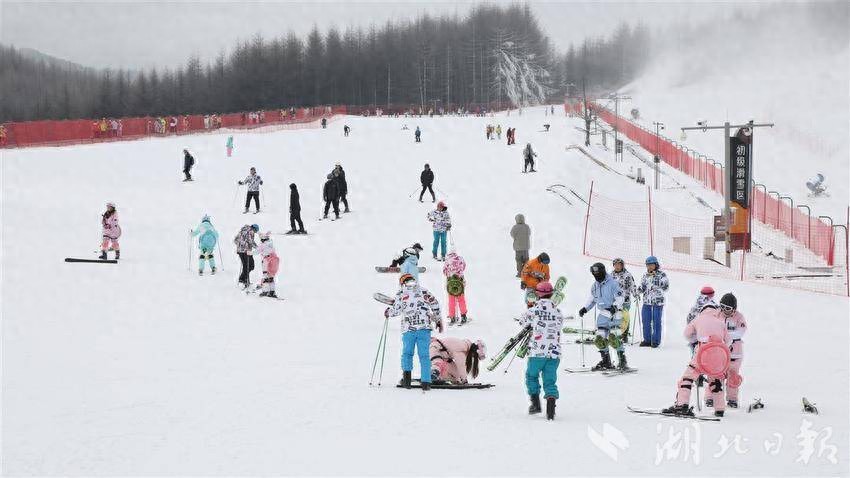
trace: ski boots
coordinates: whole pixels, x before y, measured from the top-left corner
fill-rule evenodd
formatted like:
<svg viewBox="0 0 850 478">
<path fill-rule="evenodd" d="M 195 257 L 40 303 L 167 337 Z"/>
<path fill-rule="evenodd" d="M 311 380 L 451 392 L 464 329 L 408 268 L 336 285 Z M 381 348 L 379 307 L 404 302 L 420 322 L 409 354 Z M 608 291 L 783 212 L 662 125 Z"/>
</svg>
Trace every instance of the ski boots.
<svg viewBox="0 0 850 478">
<path fill-rule="evenodd" d="M 115 253 L 115 260 L 119 260 L 120 258 L 120 250 L 116 250 Z"/>
<path fill-rule="evenodd" d="M 100 256 L 97 257 L 102 260 L 107 260 L 107 254 L 105 250 L 101 252 Z"/>
<path fill-rule="evenodd" d="M 724 415 L 724 411 L 720 410 L 716 410 L 714 413 L 714 416 L 717 417 L 722 418 Z"/>
<path fill-rule="evenodd" d="M 198 273 L 199 276 L 203 276 L 203 270 L 199 270 Z"/>
<path fill-rule="evenodd" d="M 307 234 L 307 231 L 303 229 L 302 229 L 298 231 L 297 234 Z"/>
<path fill-rule="evenodd" d="M 624 351 L 617 351 L 618 359 L 617 369 L 623 371 L 629 369 Z"/>
<path fill-rule="evenodd" d="M 243 212 L 243 214 L 247 214 L 249 212 L 249 208 L 246 207 Z"/>
<path fill-rule="evenodd" d="M 216 274 L 216 269 L 217 271 L 216 267 L 212 267 L 211 270 L 211 274 L 214 275 Z"/>
<path fill-rule="evenodd" d="M 541 404 L 539 395 L 530 395 L 531 405 L 529 406 L 528 413 L 531 415 L 541 413 L 542 409 L 541 408 Z"/>
<path fill-rule="evenodd" d="M 706 398 L 705 401 L 705 406 L 708 408 L 712 408 L 714 405 L 713 399 L 711 398 Z"/>
<path fill-rule="evenodd" d="M 640 342 L 639 347 L 650 347 L 651 345 L 649 341 L 648 341 L 645 340 Z"/>
<path fill-rule="evenodd" d="M 265 297 L 269 295 L 269 293 L 264 291 L 258 294 L 260 298 L 261 297 Z"/>
<path fill-rule="evenodd" d="M 727 407 L 730 408 L 737 409 L 739 406 L 737 400 L 735 400 L 729 399 L 731 400 L 727 400 Z"/>
<path fill-rule="evenodd" d="M 467 314 L 462 314 L 459 323 L 460 326 L 467 324 L 469 320 L 466 315 Z"/>
<path fill-rule="evenodd" d="M 451 326 L 452 326 L 456 325 L 458 321 L 457 320 L 455 317 L 449 317 L 449 321 L 448 325 Z"/>
<path fill-rule="evenodd" d="M 546 401 L 546 414 L 547 420 L 554 420 L 555 414 L 556 398 L 552 396 L 545 397 Z"/>
<path fill-rule="evenodd" d="M 283 234 L 288 235 L 296 234 L 299 232 L 295 229 L 292 229 Z"/>
<path fill-rule="evenodd" d="M 400 382 L 399 383 L 403 388 L 410 389 L 411 387 L 411 382 L 412 380 L 410 371 L 403 371 L 403 376 Z"/>
<path fill-rule="evenodd" d="M 267 293 L 267 297 L 274 298 L 278 298 L 275 291 L 271 291 Z"/>
<path fill-rule="evenodd" d="M 431 383 L 429 382 L 421 382 L 421 388 L 423 392 L 432 390 L 431 389 Z"/>
<path fill-rule="evenodd" d="M 670 407 L 661 410 L 661 413 L 664 414 L 684 416 L 694 416 L 693 410 L 690 406 L 686 404 L 680 405 L 674 405 Z"/>
<path fill-rule="evenodd" d="M 435 261 L 438 260 L 437 256 L 436 254 L 432 254 L 433 258 Z"/>
<path fill-rule="evenodd" d="M 609 353 L 606 349 L 600 352 L 601 356 L 602 356 L 602 360 L 594 366 L 592 367 L 591 371 L 601 371 L 613 369 L 615 368 L 611 362 Z"/>
</svg>

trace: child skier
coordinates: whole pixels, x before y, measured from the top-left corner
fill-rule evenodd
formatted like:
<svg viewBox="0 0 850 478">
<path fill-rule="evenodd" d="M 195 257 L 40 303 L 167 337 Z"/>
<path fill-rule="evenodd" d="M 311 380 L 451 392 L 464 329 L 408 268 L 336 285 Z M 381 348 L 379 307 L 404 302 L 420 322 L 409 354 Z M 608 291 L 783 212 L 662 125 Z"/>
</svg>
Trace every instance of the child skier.
<svg viewBox="0 0 850 478">
<path fill-rule="evenodd" d="M 480 340 L 473 342 L 469 340 L 451 337 L 432 337 L 430 342 L 431 372 L 432 383 L 445 382 L 456 384 L 463 384 L 468 383 L 468 375 L 471 374 L 473 379 L 477 378 L 479 371 L 479 361 L 486 358 L 486 348 L 484 343 Z"/>
<path fill-rule="evenodd" d="M 579 310 L 579 316 L 583 317 L 589 309 L 595 306 L 597 310 L 596 325 L 597 329 L 594 342 L 600 352 L 601 361 L 591 369 L 595 371 L 613 369 L 608 349 L 609 345 L 617 351 L 618 361 L 617 369 L 622 370 L 628 369 L 623 343 L 620 334 L 621 311 L 624 300 L 624 295 L 616 279 L 606 273 L 605 266 L 601 263 L 596 263 L 591 266 L 590 271 L 595 280 L 591 288 L 591 297 L 586 305 Z"/>
<path fill-rule="evenodd" d="M 120 248 L 118 240 L 122 232 L 119 222 L 115 205 L 110 202 L 106 204 L 106 210 L 102 216 L 102 238 L 100 260 L 107 260 L 107 250 L 114 250 L 115 254 L 115 260 L 120 260 Z"/>
<path fill-rule="evenodd" d="M 421 131 L 418 125 L 415 130 L 415 142 L 421 142 Z"/>
<path fill-rule="evenodd" d="M 621 327 L 622 335 L 621 339 L 625 344 L 628 340 L 628 336 L 630 320 L 630 313 L 631 299 L 632 295 L 636 295 L 636 287 L 634 279 L 631 273 L 626 270 L 623 259 L 619 258 L 615 258 L 612 262 L 613 270 L 611 274 L 617 281 L 624 295 L 624 302 L 621 312 L 622 318 Z"/>
<path fill-rule="evenodd" d="M 249 211 L 249 207 L 252 197 L 255 204 L 256 213 L 260 213 L 260 204 L 259 200 L 260 192 L 260 187 L 263 183 L 263 181 L 259 175 L 257 175 L 255 167 L 251 167 L 249 174 L 244 180 L 238 181 L 238 185 L 247 185 L 248 189 L 245 204 L 245 209 L 243 213 L 247 213 Z"/>
<path fill-rule="evenodd" d="M 434 321 L 442 334 L 443 328 L 439 304 L 436 299 L 427 289 L 420 287 L 412 275 L 406 274 L 400 277 L 399 281 L 401 288 L 396 295 L 393 304 L 385 310 L 385 318 L 402 315 L 402 339 L 403 347 L 401 361 L 403 376 L 400 384 L 407 389 L 411 387 L 414 348 L 416 349 L 420 363 L 420 378 L 423 391 L 430 390 L 431 380 L 431 363 L 429 353 L 431 334 L 431 321 Z"/>
<path fill-rule="evenodd" d="M 214 257 L 214 250 L 218 240 L 219 234 L 212 225 L 209 215 L 204 215 L 199 225 L 194 230 L 190 230 L 190 237 L 199 236 L 198 246 L 200 251 L 199 260 L 199 275 L 203 275 L 206 262 L 209 262 L 211 274 L 215 274 L 217 269 Z"/>
<path fill-rule="evenodd" d="M 467 313 L 467 308 L 465 298 L 465 282 L 464 273 L 466 266 L 465 260 L 453 250 L 446 257 L 446 261 L 443 268 L 443 273 L 446 278 L 446 285 L 448 296 L 448 311 L 449 325 L 464 325 L 468 322 Z M 459 320 L 457 318 L 457 310 L 459 306 L 461 316 Z"/>
<path fill-rule="evenodd" d="M 639 346 L 657 348 L 660 344 L 662 333 L 662 315 L 665 302 L 664 293 L 669 289 L 669 282 L 665 273 L 660 270 L 660 264 L 657 258 L 653 256 L 648 256 L 645 262 L 647 272 L 642 278 L 638 293 L 643 295 L 644 303 L 641 311 L 643 323 L 643 339 Z"/>
<path fill-rule="evenodd" d="M 697 298 L 695 303 L 690 310 L 686 319 L 686 324 L 688 324 L 696 318 L 696 317 L 705 307 L 710 305 L 716 308 L 718 307 L 714 299 L 715 291 L 711 286 L 707 285 L 701 288 L 699 296 Z M 692 357 L 695 352 L 697 342 L 695 341 L 689 344 Z"/>
<path fill-rule="evenodd" d="M 259 295 L 277 298 L 275 290 L 275 277 L 279 268 L 279 258 L 275 251 L 273 243 L 270 237 L 270 232 L 266 232 L 259 235 L 261 241 L 257 248 L 257 251 L 261 257 L 262 263 L 263 277 L 262 284 L 257 287 L 263 290 Z"/>
<path fill-rule="evenodd" d="M 540 390 L 540 377 L 542 373 L 544 396 L 546 403 L 546 414 L 548 420 L 554 420 L 556 400 L 560 397 L 557 386 L 557 372 L 560 361 L 561 351 L 560 339 L 563 320 L 563 316 L 557 307 L 551 302 L 551 297 L 554 292 L 553 286 L 548 282 L 540 282 L 535 289 L 538 300 L 523 316 L 520 324 L 531 329 L 531 335 L 529 343 L 529 355 L 526 371 L 526 388 L 531 401 L 529 409 L 529 414 L 541 413 Z"/>
<path fill-rule="evenodd" d="M 721 312 L 725 317 L 727 329 L 731 343 L 731 353 L 730 364 L 726 382 L 727 388 L 727 405 L 731 408 L 738 408 L 738 401 L 739 389 L 742 381 L 740 373 L 743 357 L 743 343 L 742 339 L 747 329 L 746 321 L 743 315 L 737 311 L 737 299 L 733 294 L 727 293 L 721 298 L 719 307 Z"/>
<path fill-rule="evenodd" d="M 433 237 L 432 256 L 437 261 L 438 244 L 440 246 L 441 260 L 445 260 L 446 254 L 446 243 L 447 233 L 451 228 L 451 219 L 444 201 L 437 202 L 437 209 L 428 213 L 427 218 L 432 224 L 433 230 Z"/>
<path fill-rule="evenodd" d="M 227 157 L 231 157 L 234 146 L 234 143 L 233 136 L 228 136 L 226 143 L 226 147 Z"/>
</svg>

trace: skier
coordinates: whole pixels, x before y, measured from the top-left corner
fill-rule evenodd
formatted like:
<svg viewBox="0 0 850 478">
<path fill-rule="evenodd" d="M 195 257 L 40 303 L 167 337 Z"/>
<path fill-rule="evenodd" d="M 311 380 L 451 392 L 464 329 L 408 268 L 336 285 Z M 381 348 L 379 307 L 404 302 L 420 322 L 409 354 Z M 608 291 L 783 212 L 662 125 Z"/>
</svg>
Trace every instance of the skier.
<svg viewBox="0 0 850 478">
<path fill-rule="evenodd" d="M 622 335 L 621 339 L 625 344 L 628 340 L 628 335 L 630 320 L 631 297 L 636 294 L 636 287 L 633 275 L 625 269 L 625 265 L 623 259 L 619 258 L 615 258 L 612 262 L 613 270 L 611 274 L 617 281 L 624 296 L 624 301 L 621 312 L 622 318 L 621 327 Z"/>
<path fill-rule="evenodd" d="M 721 298 L 719 308 L 721 312 L 725 317 L 727 330 L 731 341 L 731 359 L 726 381 L 727 389 L 727 405 L 731 408 L 738 408 L 738 398 L 741 381 L 740 369 L 742 364 L 743 356 L 743 343 L 742 339 L 747 329 L 746 321 L 743 315 L 737 311 L 737 299 L 732 293 L 726 293 Z"/>
<path fill-rule="evenodd" d="M 537 285 L 541 282 L 548 282 L 550 279 L 549 264 L 551 259 L 545 251 L 536 257 L 530 260 L 524 265 L 520 275 L 521 281 L 521 290 L 528 288 L 535 290 Z"/>
<path fill-rule="evenodd" d="M 322 129 L 326 129 L 327 125 L 327 120 L 326 118 L 322 118 L 321 121 L 321 125 Z"/>
<path fill-rule="evenodd" d="M 431 363 L 429 354 L 431 334 L 431 321 L 435 322 L 440 333 L 443 331 L 439 302 L 427 289 L 420 287 L 412 275 L 406 274 L 400 277 L 399 281 L 401 288 L 396 295 L 393 304 L 385 310 L 384 316 L 388 318 L 402 315 L 402 339 L 403 347 L 401 361 L 403 375 L 400 384 L 407 389 L 411 387 L 414 347 L 417 351 L 420 363 L 420 378 L 423 391 L 430 390 L 431 380 Z"/>
<path fill-rule="evenodd" d="M 102 238 L 100 260 L 107 260 L 107 250 L 114 250 L 115 254 L 115 260 L 120 260 L 120 247 L 118 240 L 122 232 L 119 222 L 116 208 L 114 204 L 110 202 L 106 204 L 106 211 L 103 213 L 101 221 L 102 225 Z"/>
<path fill-rule="evenodd" d="M 423 202 L 422 199 L 426 189 L 429 191 L 432 197 L 432 202 L 436 201 L 435 195 L 432 186 L 435 176 L 433 172 L 430 168 L 429 164 L 425 164 L 424 168 L 420 175 L 420 180 L 422 187 L 422 189 L 420 193 L 419 202 Z"/>
<path fill-rule="evenodd" d="M 446 254 L 446 245 L 447 233 L 451 228 L 451 219 L 444 201 L 437 202 L 437 209 L 428 213 L 427 218 L 432 224 L 433 230 L 433 237 L 432 256 L 437 261 L 438 244 L 440 247 L 441 256 L 440 260 L 445 260 Z"/>
<path fill-rule="evenodd" d="M 330 208 L 332 204 L 336 220 L 339 219 L 339 185 L 332 173 L 327 175 L 327 180 L 324 185 L 323 190 L 323 198 L 325 202 L 323 219 L 326 219 Z"/>
<path fill-rule="evenodd" d="M 244 180 L 238 181 L 239 186 L 244 184 L 248 186 L 248 191 L 246 197 L 244 214 L 248 212 L 251 199 L 253 198 L 255 203 L 256 213 L 260 213 L 260 204 L 259 200 L 260 192 L 260 186 L 263 182 L 260 176 L 256 174 L 256 169 L 251 166 L 249 174 Z"/>
<path fill-rule="evenodd" d="M 560 361 L 561 351 L 560 339 L 563 322 L 563 317 L 560 311 L 551 301 L 551 297 L 554 292 L 553 286 L 547 281 L 537 283 L 535 290 L 538 299 L 536 303 L 525 312 L 521 321 L 522 325 L 531 329 L 531 334 L 526 372 L 526 385 L 531 404 L 529 408 L 529 414 L 541 413 L 540 390 L 540 383 L 539 378 L 542 373 L 544 396 L 546 403 L 546 414 L 548 420 L 553 420 L 555 413 L 555 403 L 559 396 L 557 385 L 557 372 Z"/>
<path fill-rule="evenodd" d="M 418 125 L 415 130 L 415 142 L 419 143 L 420 141 L 421 143 L 421 131 Z"/>
<path fill-rule="evenodd" d="M 538 155 L 533 151 L 531 144 L 527 143 L 526 147 L 524 149 L 523 154 L 524 160 L 524 164 L 523 173 L 527 172 L 530 165 L 530 172 L 537 172 L 534 168 L 534 159 L 532 159 Z"/>
<path fill-rule="evenodd" d="M 512 143 L 513 129 L 509 127 L 508 126 L 506 133 L 506 137 L 507 145 L 511 145 Z"/>
<path fill-rule="evenodd" d="M 643 324 L 643 339 L 639 346 L 657 348 L 660 344 L 662 329 L 662 314 L 665 303 L 664 293 L 669 289 L 669 282 L 665 273 L 660 270 L 660 264 L 656 257 L 650 255 L 645 261 L 647 272 L 642 278 L 638 291 L 643 297 L 642 316 Z"/>
<path fill-rule="evenodd" d="M 696 354 L 692 357 L 681 378 L 678 382 L 678 389 L 675 404 L 661 411 L 666 414 L 693 416 L 692 408 L 689 404 L 691 390 L 702 371 L 700 367 L 700 349 L 707 346 L 715 340 L 727 348 L 732 344 L 727 329 L 725 317 L 713 304 L 709 304 L 696 318 L 687 325 L 684 331 L 684 337 L 690 341 L 698 342 Z M 722 417 L 725 409 L 725 404 L 722 380 L 718 377 L 709 377 L 709 388 L 715 407 L 715 416 Z"/>
<path fill-rule="evenodd" d="M 404 249 L 399 255 L 394 258 L 389 267 L 391 268 L 400 266 L 404 263 L 408 256 L 415 256 L 418 261 L 419 254 L 423 249 L 419 243 L 414 243 L 413 245 Z"/>
<path fill-rule="evenodd" d="M 465 279 L 464 274 L 466 266 L 465 260 L 453 250 L 446 257 L 446 261 L 443 268 L 443 273 L 446 278 L 446 287 L 449 298 L 448 301 L 448 311 L 449 325 L 464 325 L 468 322 L 467 313 L 467 307 L 465 297 Z M 457 309 L 460 308 L 461 318 L 457 319 Z"/>
<path fill-rule="evenodd" d="M 347 192 L 347 184 L 344 171 L 340 163 L 336 163 L 334 170 L 332 172 L 337 182 L 340 200 L 344 206 L 344 213 L 349 213 L 350 211 L 347 199 L 346 200 Z"/>
<path fill-rule="evenodd" d="M 516 277 L 519 278 L 524 266 L 529 259 L 531 232 L 530 228 L 525 222 L 524 214 L 517 214 L 515 217 L 516 224 L 511 228 L 510 234 L 513 240 L 513 249 L 515 252 L 516 270 L 517 269 Z"/>
<path fill-rule="evenodd" d="M 257 286 L 263 290 L 259 295 L 265 297 L 277 298 L 275 287 L 275 277 L 279 268 L 279 258 L 275 251 L 273 243 L 270 237 L 270 232 L 266 232 L 259 235 L 261 241 L 257 248 L 257 251 L 261 257 L 263 275 L 262 284 Z"/>
<path fill-rule="evenodd" d="M 233 136 L 228 136 L 226 143 L 226 147 L 227 157 L 231 157 L 234 146 L 234 143 Z"/>
<path fill-rule="evenodd" d="M 591 288 L 591 297 L 585 306 L 579 310 L 579 316 L 583 317 L 591 308 L 596 307 L 597 312 L 596 323 L 596 334 L 594 342 L 601 354 L 601 361 L 591 369 L 595 371 L 614 369 L 608 349 L 609 345 L 616 350 L 618 358 L 617 369 L 622 370 L 628 369 L 624 348 L 620 333 L 620 326 L 622 318 L 621 312 L 624 301 L 624 295 L 617 280 L 606 272 L 605 266 L 601 263 L 596 263 L 591 266 L 590 271 L 595 280 Z"/>
<path fill-rule="evenodd" d="M 430 341 L 431 378 L 433 383 L 441 383 L 464 384 L 468 383 L 468 375 L 472 375 L 473 379 L 477 378 L 479 371 L 479 361 L 486 358 L 486 347 L 482 339 L 474 342 L 470 340 L 451 337 L 432 337 Z"/>
<path fill-rule="evenodd" d="M 193 180 L 191 174 L 191 170 L 195 162 L 194 157 L 189 153 L 188 149 L 184 149 L 184 159 L 183 172 L 185 176 L 184 181 L 185 182 Z"/>
<path fill-rule="evenodd" d="M 239 257 L 241 265 L 241 269 L 238 281 L 246 290 L 250 284 L 250 273 L 254 268 L 254 261 L 252 255 L 257 246 L 254 240 L 254 235 L 259 231 L 259 227 L 256 223 L 251 225 L 244 225 L 234 239 L 234 243 L 237 247 L 237 253 Z"/>
<path fill-rule="evenodd" d="M 198 246 L 200 251 L 199 260 L 199 275 L 203 275 L 206 263 L 208 262 L 210 266 L 211 272 L 213 275 L 217 272 L 214 256 L 214 250 L 218 240 L 219 234 L 212 225 L 209 215 L 204 214 L 200 223 L 194 230 L 190 230 L 190 237 L 199 236 Z"/>
<path fill-rule="evenodd" d="M 289 186 L 291 191 L 290 194 L 290 205 L 289 209 L 290 213 L 290 221 L 291 229 L 284 234 L 306 234 L 300 213 L 301 209 L 300 202 L 300 196 L 295 183 L 291 183 Z M 299 228 L 296 231 L 296 222 Z"/>
<path fill-rule="evenodd" d="M 501 140 L 502 130 L 501 125 L 499 124 L 497 124 L 495 131 L 499 140 Z"/>
<path fill-rule="evenodd" d="M 350 128 L 348 125 L 344 125 L 344 136 L 347 137 L 349 136 L 350 132 Z"/>
</svg>

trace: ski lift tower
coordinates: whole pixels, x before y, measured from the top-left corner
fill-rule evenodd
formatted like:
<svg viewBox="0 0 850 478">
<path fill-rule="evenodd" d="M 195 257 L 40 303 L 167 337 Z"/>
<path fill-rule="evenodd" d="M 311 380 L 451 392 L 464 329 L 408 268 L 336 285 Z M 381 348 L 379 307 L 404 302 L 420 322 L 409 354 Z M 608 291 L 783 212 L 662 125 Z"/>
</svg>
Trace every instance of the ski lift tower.
<svg viewBox="0 0 850 478">
<path fill-rule="evenodd" d="M 615 109 L 615 124 L 612 125 L 614 131 L 615 149 L 615 159 L 617 158 L 617 154 L 618 150 L 620 154 L 619 159 L 622 162 L 622 146 L 618 137 L 618 127 L 616 123 L 619 121 L 619 116 L 618 109 L 620 100 L 628 100 L 632 99 L 631 96 L 625 95 L 621 95 L 617 92 L 613 92 L 608 95 L 608 98 L 614 101 Z"/>
</svg>

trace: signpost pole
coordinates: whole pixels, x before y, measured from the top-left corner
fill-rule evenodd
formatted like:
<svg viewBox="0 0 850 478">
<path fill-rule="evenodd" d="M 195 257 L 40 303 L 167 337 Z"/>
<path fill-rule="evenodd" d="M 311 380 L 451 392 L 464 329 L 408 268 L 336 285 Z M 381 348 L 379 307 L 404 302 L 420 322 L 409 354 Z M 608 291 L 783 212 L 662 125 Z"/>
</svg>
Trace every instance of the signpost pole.
<svg viewBox="0 0 850 478">
<path fill-rule="evenodd" d="M 724 205 L 724 216 L 726 223 L 725 248 L 726 249 L 725 260 L 726 267 L 731 267 L 731 235 L 729 232 L 732 221 L 730 204 L 731 200 L 732 183 L 725 188 L 726 194 Z M 724 123 L 724 150 L 726 171 L 733 171 L 734 167 L 732 163 L 730 147 L 730 124 L 728 121 Z M 724 178 L 725 182 L 730 179 Z"/>
</svg>

